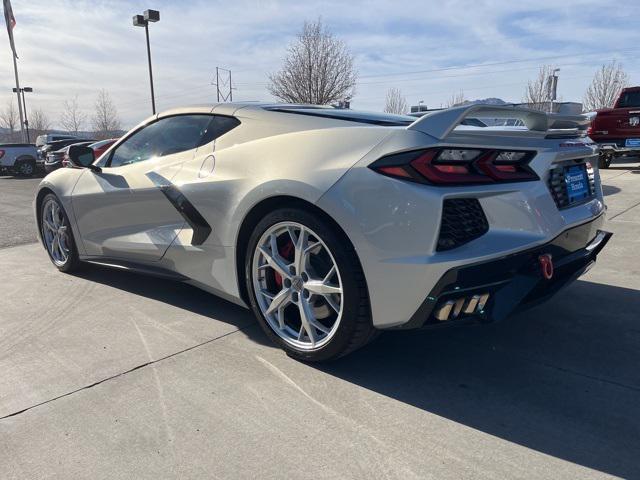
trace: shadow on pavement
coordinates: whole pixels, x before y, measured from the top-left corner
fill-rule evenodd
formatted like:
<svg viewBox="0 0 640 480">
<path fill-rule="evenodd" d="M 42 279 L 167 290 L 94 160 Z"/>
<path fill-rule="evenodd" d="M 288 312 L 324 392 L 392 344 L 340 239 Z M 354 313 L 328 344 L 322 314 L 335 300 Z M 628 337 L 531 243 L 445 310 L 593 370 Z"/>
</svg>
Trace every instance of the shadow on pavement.
<svg viewBox="0 0 640 480">
<path fill-rule="evenodd" d="M 613 475 L 628 478 L 640 478 L 640 360 L 640 291 L 583 281 L 579 281 L 547 303 L 497 324 L 456 327 L 435 330 L 387 332 L 371 345 L 335 362 L 311 366 L 335 377 L 472 428 L 560 459 Z M 256 323 L 250 312 L 186 284 L 91 266 L 77 276 L 115 287 L 243 328 Z M 244 328 L 244 333 L 259 344 L 272 346 L 259 328 Z"/>
<path fill-rule="evenodd" d="M 552 456 L 610 474 L 628 478 L 640 478 L 640 325 L 640 291 L 579 281 L 550 302 L 498 324 L 427 331 L 388 332 L 375 343 L 339 361 L 320 368 L 327 373 L 370 390 L 489 434 Z"/>
<path fill-rule="evenodd" d="M 602 184 L 603 194 L 605 196 L 613 195 L 620 192 L 621 190 L 620 188 L 613 186 Z"/>
<path fill-rule="evenodd" d="M 138 295 L 153 299 L 211 319 L 233 325 L 240 329 L 252 340 L 263 345 L 270 345 L 267 338 L 260 329 L 252 313 L 248 310 L 190 285 L 176 281 L 161 279 L 125 271 L 121 271 L 95 265 L 90 265 L 74 273 L 75 276 L 123 290 Z"/>
</svg>

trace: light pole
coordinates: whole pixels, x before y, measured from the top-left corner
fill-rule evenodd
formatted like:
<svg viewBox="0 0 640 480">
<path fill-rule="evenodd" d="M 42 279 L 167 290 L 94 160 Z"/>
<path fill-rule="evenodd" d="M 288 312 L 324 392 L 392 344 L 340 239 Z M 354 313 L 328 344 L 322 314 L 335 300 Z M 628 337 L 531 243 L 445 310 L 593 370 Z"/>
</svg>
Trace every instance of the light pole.
<svg viewBox="0 0 640 480">
<path fill-rule="evenodd" d="M 554 102 L 557 97 L 557 91 L 558 73 L 560 70 L 560 68 L 556 68 L 552 70 L 552 74 L 549 78 L 548 81 L 550 104 L 549 113 L 553 113 L 553 108 Z"/>
<path fill-rule="evenodd" d="M 152 68 L 150 48 L 149 35 L 148 26 L 149 22 L 156 22 L 160 20 L 160 16 L 159 11 L 153 10 L 147 10 L 141 15 L 133 15 L 133 25 L 139 27 L 144 27 L 145 29 L 148 61 L 151 94 L 152 110 L 153 114 L 156 114 L 155 101 Z"/>
<path fill-rule="evenodd" d="M 27 115 L 25 95 L 23 94 L 33 92 L 33 89 L 30 87 L 21 87 L 19 90 L 19 94 L 22 98 L 22 103 L 24 115 L 24 124 L 26 131 L 27 143 L 30 143 L 29 125 Z M 13 88 L 13 93 L 17 93 L 19 89 Z"/>
</svg>

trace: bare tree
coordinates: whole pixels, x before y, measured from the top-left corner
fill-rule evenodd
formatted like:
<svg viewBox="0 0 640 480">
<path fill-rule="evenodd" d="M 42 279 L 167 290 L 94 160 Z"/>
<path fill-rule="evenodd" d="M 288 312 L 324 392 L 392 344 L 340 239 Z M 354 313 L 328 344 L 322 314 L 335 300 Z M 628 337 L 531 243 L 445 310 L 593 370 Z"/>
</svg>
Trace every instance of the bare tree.
<svg viewBox="0 0 640 480">
<path fill-rule="evenodd" d="M 553 67 L 550 65 L 544 65 L 540 67 L 537 78 L 528 82 L 523 99 L 523 102 L 529 104 L 530 108 L 544 111 L 548 108 L 550 100 L 550 93 L 549 78 L 553 73 Z"/>
<path fill-rule="evenodd" d="M 447 102 L 446 107 L 447 108 L 463 105 L 467 100 L 462 89 L 459 92 L 451 95 Z"/>
<path fill-rule="evenodd" d="M 355 92 L 356 74 L 354 67 L 354 59 L 344 42 L 336 38 L 322 23 L 321 18 L 314 22 L 305 22 L 302 31 L 295 42 L 288 47 L 288 52 L 281 70 L 277 73 L 269 75 L 270 83 L 268 89 L 272 95 L 286 102 L 296 103 L 319 104 L 324 105 L 353 97 Z"/>
<path fill-rule="evenodd" d="M 86 121 L 86 114 L 80 110 L 77 95 L 71 99 L 68 99 L 63 102 L 63 109 L 61 113 L 60 122 L 64 129 L 70 132 L 78 133 Z"/>
<path fill-rule="evenodd" d="M 620 93 L 621 89 L 627 86 L 629 82 L 629 77 L 623 69 L 621 64 L 614 60 L 608 64 L 603 64 L 595 74 L 591 84 L 588 88 L 583 99 L 583 108 L 586 112 L 604 108 L 612 107 Z"/>
<path fill-rule="evenodd" d="M 9 130 L 9 135 L 13 136 L 13 134 L 19 127 L 19 116 L 17 108 L 14 102 L 12 97 L 7 103 L 4 109 L 0 111 L 0 126 Z"/>
<path fill-rule="evenodd" d="M 405 98 L 402 94 L 400 90 L 396 88 L 391 88 L 387 91 L 384 111 L 388 113 L 399 114 L 403 114 L 407 113 L 408 109 L 407 103 Z"/>
<path fill-rule="evenodd" d="M 97 100 L 95 106 L 95 112 L 92 121 L 94 131 L 97 139 L 108 138 L 112 136 L 115 131 L 120 129 L 120 122 L 116 108 L 107 90 L 103 89 L 99 91 Z"/>
<path fill-rule="evenodd" d="M 48 116 L 42 109 L 38 108 L 33 110 L 29 115 L 29 126 L 31 131 L 33 131 L 34 135 L 38 135 L 51 129 L 51 122 Z"/>
</svg>

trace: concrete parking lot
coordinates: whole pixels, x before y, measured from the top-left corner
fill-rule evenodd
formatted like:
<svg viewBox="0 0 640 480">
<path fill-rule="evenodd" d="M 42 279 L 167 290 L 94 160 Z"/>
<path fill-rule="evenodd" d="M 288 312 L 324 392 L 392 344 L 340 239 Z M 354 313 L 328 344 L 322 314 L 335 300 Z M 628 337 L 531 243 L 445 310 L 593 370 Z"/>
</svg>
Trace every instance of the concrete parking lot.
<svg viewBox="0 0 640 480">
<path fill-rule="evenodd" d="M 37 181 L 0 177 L 0 279 L 0 477 L 9 479 L 78 478 L 437 478 L 640 478 L 640 171 L 638 160 L 617 163 L 602 174 L 608 209 L 608 228 L 615 234 L 593 270 L 549 302 L 499 324 L 437 330 L 386 333 L 370 346 L 335 363 L 317 366 L 295 362 L 269 344 L 247 311 L 187 285 L 98 268 L 88 268 L 76 275 L 60 274 L 50 263 L 36 239 L 30 203 Z"/>
</svg>

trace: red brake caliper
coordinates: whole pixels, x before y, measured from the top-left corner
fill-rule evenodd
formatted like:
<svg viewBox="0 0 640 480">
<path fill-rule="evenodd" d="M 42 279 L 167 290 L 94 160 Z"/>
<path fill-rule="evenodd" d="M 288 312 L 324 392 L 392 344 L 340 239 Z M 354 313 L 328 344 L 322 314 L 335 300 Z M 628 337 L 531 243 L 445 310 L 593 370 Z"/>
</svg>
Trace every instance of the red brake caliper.
<svg viewBox="0 0 640 480">
<path fill-rule="evenodd" d="M 279 253 L 282 257 L 289 260 L 294 250 L 294 246 L 292 241 L 288 242 L 279 248 Z M 277 286 L 281 289 L 282 287 L 283 281 L 282 277 L 279 273 L 274 271 L 274 279 Z"/>
</svg>

